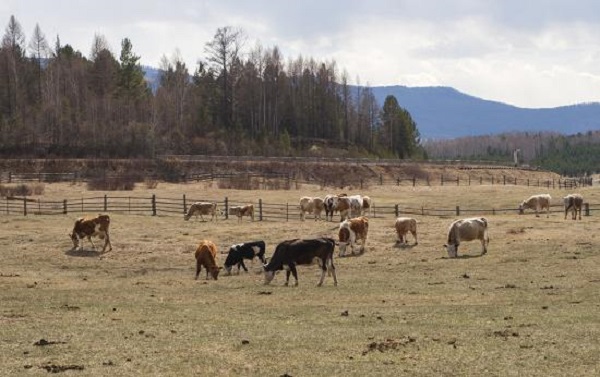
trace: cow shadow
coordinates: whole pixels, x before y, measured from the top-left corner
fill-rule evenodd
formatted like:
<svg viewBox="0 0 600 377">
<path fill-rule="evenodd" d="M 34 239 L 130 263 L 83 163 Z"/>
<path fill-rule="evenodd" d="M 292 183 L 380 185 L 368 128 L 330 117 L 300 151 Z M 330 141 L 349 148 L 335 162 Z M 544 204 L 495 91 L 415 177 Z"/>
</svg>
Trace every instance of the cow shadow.
<svg viewBox="0 0 600 377">
<path fill-rule="evenodd" d="M 401 249 L 403 250 L 405 249 L 410 250 L 419 245 L 417 244 L 408 244 L 396 242 L 393 247 L 397 249 Z"/>
<path fill-rule="evenodd" d="M 340 258 L 344 258 L 359 257 L 365 254 L 365 250 L 362 250 L 356 253 L 347 252 L 347 253 L 343 255 L 339 255 L 339 252 L 337 257 Z"/>
<path fill-rule="evenodd" d="M 442 257 L 442 259 L 450 259 L 448 260 L 457 259 L 464 259 L 479 258 L 483 257 L 486 254 L 462 254 L 464 255 L 459 255 L 453 258 L 446 256 Z"/>
<path fill-rule="evenodd" d="M 93 250 L 85 249 L 81 250 L 77 249 L 73 250 L 74 249 L 70 249 L 66 251 L 65 250 L 65 255 L 77 257 L 99 257 L 103 255 L 104 253 L 91 249 Z"/>
</svg>

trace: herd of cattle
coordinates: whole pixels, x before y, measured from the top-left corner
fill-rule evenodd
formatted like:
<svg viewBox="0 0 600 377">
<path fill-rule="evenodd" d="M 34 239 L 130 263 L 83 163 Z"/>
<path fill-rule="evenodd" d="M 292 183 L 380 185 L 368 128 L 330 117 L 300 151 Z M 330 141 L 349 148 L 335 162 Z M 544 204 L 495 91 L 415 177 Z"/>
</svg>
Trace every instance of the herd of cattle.
<svg viewBox="0 0 600 377">
<path fill-rule="evenodd" d="M 265 284 L 270 283 L 277 271 L 286 269 L 286 286 L 291 273 L 298 285 L 296 265 L 312 264 L 316 260 L 322 271 L 318 286 L 322 285 L 326 273 L 332 275 L 336 286 L 337 280 L 333 259 L 335 246 L 339 246 L 339 256 L 344 256 L 349 246 L 353 255 L 360 240 L 359 253 L 364 252 L 368 234 L 369 226 L 367 215 L 372 203 L 368 196 L 339 194 L 341 195 L 328 195 L 323 199 L 315 197 L 302 197 L 299 202 L 300 216 L 303 221 L 306 213 L 313 214 L 315 219 L 319 219 L 322 211 L 326 212 L 326 219 L 331 220 L 335 212 L 339 212 L 340 218 L 337 241 L 331 238 L 297 239 L 283 241 L 277 245 L 273 254 L 269 260 L 265 257 L 266 246 L 264 241 L 247 242 L 230 246 L 223 268 L 217 265 L 217 247 L 212 241 L 206 240 L 201 241 L 195 252 L 197 280 L 203 266 L 206 271 L 206 279 L 210 275 L 216 280 L 222 268 L 230 275 L 234 266 L 247 272 L 244 260 L 259 259 L 263 265 Z M 462 241 L 480 240 L 482 246 L 481 255 L 486 254 L 489 241 L 487 219 L 482 217 L 455 220 L 450 224 L 447 234 L 447 242 L 444 246 L 450 258 L 458 257 L 458 247 Z M 81 241 L 86 237 L 95 249 L 92 237 L 96 236 L 106 241 L 101 252 L 112 250 L 109 233 L 110 219 L 108 215 L 98 215 L 97 217 L 77 219 L 70 237 L 73 243 L 73 250 L 84 247 Z M 410 232 L 414 239 L 414 245 L 418 244 L 416 219 L 407 217 L 399 217 L 394 221 L 398 244 L 408 244 L 407 236 Z M 533 195 L 519 205 L 520 214 L 526 209 L 533 209 L 537 217 L 545 208 L 548 217 L 551 197 L 547 194 Z M 211 215 L 211 219 L 217 219 L 219 212 L 216 203 L 197 202 L 191 205 L 183 219 L 188 220 L 193 216 Z M 570 210 L 573 220 L 580 219 L 584 198 L 578 194 L 571 194 L 563 197 L 565 220 Z M 230 214 L 238 217 L 238 222 L 246 215 L 254 221 L 254 211 L 253 204 L 244 206 L 230 207 Z"/>
</svg>

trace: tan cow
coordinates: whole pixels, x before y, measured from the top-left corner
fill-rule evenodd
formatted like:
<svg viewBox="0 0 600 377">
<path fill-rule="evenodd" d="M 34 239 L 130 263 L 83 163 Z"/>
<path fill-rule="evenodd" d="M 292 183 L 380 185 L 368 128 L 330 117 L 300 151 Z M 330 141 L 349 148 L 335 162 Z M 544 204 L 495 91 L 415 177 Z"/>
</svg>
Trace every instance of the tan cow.
<svg viewBox="0 0 600 377">
<path fill-rule="evenodd" d="M 404 244 L 409 243 L 406 236 L 409 231 L 415 239 L 415 245 L 419 244 L 418 243 L 417 234 L 417 222 L 414 218 L 402 217 L 398 217 L 395 222 L 395 228 L 397 235 L 397 243 Z"/>
<path fill-rule="evenodd" d="M 196 266 L 196 272 L 195 279 L 197 280 L 202 267 L 203 265 L 206 270 L 206 281 L 209 277 L 209 271 L 213 277 L 216 281 L 221 268 L 217 266 L 217 247 L 212 241 L 206 240 L 202 240 L 199 244 L 195 252 Z"/>
<path fill-rule="evenodd" d="M 197 219 L 199 215 L 204 222 L 203 215 L 211 215 L 211 220 L 217 220 L 217 202 L 212 203 L 208 202 L 194 202 L 189 208 L 187 212 L 184 216 L 184 220 L 188 221 L 192 215 Z"/>
<path fill-rule="evenodd" d="M 535 211 L 536 217 L 539 217 L 539 212 L 545 209 L 547 210 L 547 217 L 549 217 L 550 206 L 551 200 L 551 196 L 548 194 L 540 194 L 538 195 L 534 195 L 525 200 L 520 204 L 519 208 L 520 214 L 523 214 L 524 209 L 534 209 Z"/>
<path fill-rule="evenodd" d="M 583 197 L 579 194 L 569 194 L 563 198 L 564 203 L 565 215 L 565 220 L 570 209 L 572 212 L 572 219 L 575 220 L 577 219 L 577 213 L 579 213 L 579 220 L 581 220 L 581 214 L 583 203 Z"/>
<path fill-rule="evenodd" d="M 246 216 L 250 217 L 251 221 L 254 221 L 254 208 L 253 204 L 247 204 L 249 205 L 241 206 L 233 206 L 229 208 L 229 215 L 236 216 L 238 217 L 238 222 L 241 222 L 243 217 Z"/>
<path fill-rule="evenodd" d="M 300 213 L 300 217 L 303 222 L 305 219 L 305 214 L 314 214 L 314 220 L 321 219 L 321 213 L 325 207 L 324 206 L 324 200 L 318 197 L 302 197 L 299 202 Z"/>
<path fill-rule="evenodd" d="M 83 250 L 83 242 L 80 243 L 80 239 L 87 238 L 95 250 L 95 246 L 91 237 L 96 236 L 101 239 L 105 239 L 105 243 L 102 252 L 105 252 L 107 246 L 109 246 L 109 251 L 113 250 L 110 241 L 109 233 L 110 217 L 107 215 L 99 215 L 96 217 L 78 218 L 75 223 L 72 233 L 69 235 L 73 243 L 73 250 L 80 246 L 80 250 Z"/>
<path fill-rule="evenodd" d="M 350 217 L 351 211 L 351 207 L 352 202 L 351 199 L 346 196 L 342 197 L 338 197 L 337 204 L 335 208 L 340 214 L 340 222 L 342 222 L 348 218 Z"/>
<path fill-rule="evenodd" d="M 357 218 L 347 219 L 340 224 L 338 233 L 339 239 L 339 245 L 340 251 L 339 256 L 341 257 L 345 255 L 347 245 L 350 245 L 353 256 L 354 254 L 354 246 L 357 241 L 361 239 L 360 253 L 364 252 L 368 234 L 368 218 L 362 216 Z"/>
<path fill-rule="evenodd" d="M 488 223 L 486 219 L 482 217 L 478 218 L 470 218 L 457 220 L 452 223 L 448 229 L 447 242 L 444 246 L 446 249 L 450 258 L 458 257 L 458 248 L 461 241 L 465 241 L 480 240 L 482 245 L 482 250 L 481 255 L 487 254 L 487 245 L 489 244 L 488 227 Z"/>
</svg>

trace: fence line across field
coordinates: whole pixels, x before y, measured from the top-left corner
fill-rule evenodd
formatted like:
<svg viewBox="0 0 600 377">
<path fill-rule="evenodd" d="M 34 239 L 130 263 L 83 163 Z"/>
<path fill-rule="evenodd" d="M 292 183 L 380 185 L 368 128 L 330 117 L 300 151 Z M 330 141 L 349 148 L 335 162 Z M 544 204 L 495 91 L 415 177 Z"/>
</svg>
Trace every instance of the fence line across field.
<svg viewBox="0 0 600 377">
<path fill-rule="evenodd" d="M 250 173 L 227 172 L 222 173 L 204 172 L 196 173 L 187 173 L 174 176 L 163 176 L 149 175 L 143 178 L 147 180 L 162 180 L 178 182 L 224 182 L 242 179 L 247 180 L 249 184 L 254 183 L 259 188 L 266 189 L 275 182 L 285 183 L 285 187 L 291 187 L 303 184 L 316 184 L 322 187 L 334 187 L 353 186 L 363 189 L 371 185 L 421 186 L 452 185 L 460 186 L 483 185 L 514 185 L 566 189 L 590 186 L 594 183 L 591 177 L 548 179 L 536 179 L 509 177 L 505 175 L 484 177 L 459 176 L 442 175 L 435 178 L 430 176 L 404 175 L 393 178 L 387 178 L 382 175 L 367 177 L 328 179 L 321 179 L 309 176 L 300 176 L 296 174 L 266 173 Z M 63 173 L 26 173 L 0 172 L 0 183 L 65 182 L 88 182 L 95 179 L 109 179 L 119 180 L 134 179 L 131 175 L 108 174 L 98 175 L 83 175 L 71 172 Z"/>
<path fill-rule="evenodd" d="M 220 200 L 201 198 L 189 198 L 184 193 L 181 197 L 131 196 L 105 196 L 73 198 L 58 200 L 47 200 L 24 197 L 9 197 L 5 198 L 0 214 L 7 215 L 66 215 L 70 213 L 119 213 L 158 216 L 183 216 L 187 211 L 190 205 L 196 202 L 216 202 L 218 209 L 223 211 L 222 215 L 225 219 L 229 219 L 229 209 L 234 206 L 253 204 L 255 212 L 255 221 L 283 221 L 300 220 L 300 211 L 298 203 L 275 203 L 265 202 L 261 199 L 251 203 L 226 197 Z M 512 213 L 519 214 L 519 208 L 462 208 L 458 206 L 447 208 L 405 207 L 400 204 L 385 205 L 381 206 L 374 203 L 368 213 L 368 217 L 396 217 L 406 215 L 445 217 L 508 214 Z M 600 205 L 585 203 L 581 215 L 590 216 L 593 211 L 600 211 Z M 550 213 L 564 213 L 564 207 L 560 205 L 552 205 Z M 541 211 L 539 215 L 544 216 L 545 211 Z"/>
</svg>

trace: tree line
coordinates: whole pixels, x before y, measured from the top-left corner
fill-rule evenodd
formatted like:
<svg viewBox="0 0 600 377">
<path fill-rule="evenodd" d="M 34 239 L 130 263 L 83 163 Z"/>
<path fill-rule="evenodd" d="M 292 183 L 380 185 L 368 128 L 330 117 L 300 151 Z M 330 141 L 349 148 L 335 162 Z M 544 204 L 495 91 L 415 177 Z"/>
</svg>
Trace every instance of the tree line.
<svg viewBox="0 0 600 377">
<path fill-rule="evenodd" d="M 5 29 L 0 48 L 0 155 L 9 156 L 113 157 L 152 157 L 157 154 L 288 155 L 338 153 L 342 155 L 420 158 L 425 156 L 417 126 L 408 112 L 390 95 L 380 107 L 368 86 L 351 86 L 346 71 L 340 72 L 335 61 L 322 62 L 301 56 L 285 60 L 278 47 L 265 48 L 259 43 L 247 50 L 244 31 L 227 26 L 217 29 L 212 40 L 205 43 L 202 57 L 191 71 L 177 53 L 161 59 L 157 87 L 151 90 L 130 39 L 122 38 L 117 58 L 102 35 L 94 35 L 89 56 L 56 38 L 52 46 L 37 23 L 28 42 L 19 22 L 12 15 Z"/>
<path fill-rule="evenodd" d="M 574 176 L 597 173 L 600 165 L 600 131 L 587 131 L 589 132 L 570 135 L 565 135 L 554 132 L 516 132 L 491 135 L 456 138 L 451 140 L 431 140 L 423 143 L 423 146 L 430 158 L 437 159 L 484 160 L 504 161 L 508 164 L 514 163 L 514 154 L 517 150 L 517 164 L 538 167 L 565 175 Z"/>
</svg>

